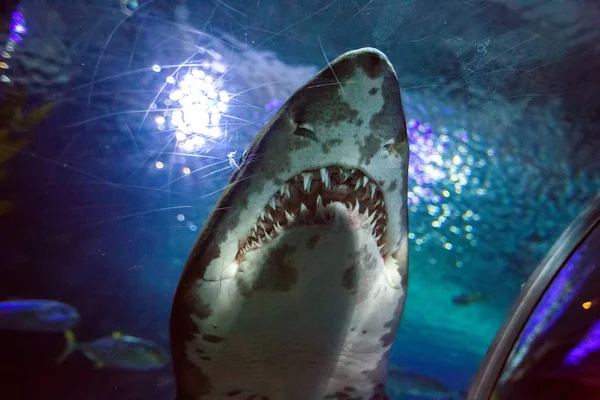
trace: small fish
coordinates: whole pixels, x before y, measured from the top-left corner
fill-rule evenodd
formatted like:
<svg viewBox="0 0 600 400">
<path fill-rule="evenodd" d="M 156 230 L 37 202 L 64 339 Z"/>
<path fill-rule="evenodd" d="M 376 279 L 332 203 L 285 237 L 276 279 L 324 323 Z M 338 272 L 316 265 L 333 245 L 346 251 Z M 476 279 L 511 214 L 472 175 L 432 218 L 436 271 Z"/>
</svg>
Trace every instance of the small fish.
<svg viewBox="0 0 600 400">
<path fill-rule="evenodd" d="M 388 391 L 392 398 L 402 398 L 402 396 L 409 396 L 432 400 L 457 400 L 463 398 L 462 394 L 452 390 L 443 383 L 432 377 L 420 374 L 400 368 L 390 364 L 388 379 L 386 386 Z"/>
<path fill-rule="evenodd" d="M 468 306 L 473 304 L 485 302 L 488 300 L 486 295 L 480 292 L 472 292 L 468 293 L 464 293 L 457 295 L 452 298 L 452 303 L 459 306 Z"/>
<path fill-rule="evenodd" d="M 40 332 L 59 332 L 71 329 L 77 325 L 80 317 L 78 312 L 71 306 L 60 302 L 49 300 L 15 300 L 13 301 L 4 301 L 0 302 L 0 330 Z"/>
<path fill-rule="evenodd" d="M 132 370 L 153 370 L 162 368 L 167 362 L 168 358 L 164 349 L 156 343 L 152 341 L 131 336 L 124 335 L 119 332 L 114 332 L 111 336 L 100 338 L 90 342 L 84 343 L 77 343 L 74 333 L 67 329 L 65 336 L 67 343 L 67 347 L 61 356 L 57 360 L 57 364 L 61 363 L 71 354 L 77 350 L 94 363 L 97 368 L 107 367 Z"/>
</svg>

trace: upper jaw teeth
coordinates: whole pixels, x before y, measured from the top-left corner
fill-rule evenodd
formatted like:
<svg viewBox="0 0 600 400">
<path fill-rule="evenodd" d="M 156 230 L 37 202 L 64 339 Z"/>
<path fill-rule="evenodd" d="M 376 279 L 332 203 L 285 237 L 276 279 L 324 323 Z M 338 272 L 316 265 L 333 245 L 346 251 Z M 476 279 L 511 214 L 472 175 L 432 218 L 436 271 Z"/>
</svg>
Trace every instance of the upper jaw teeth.
<svg viewBox="0 0 600 400">
<path fill-rule="evenodd" d="M 330 183 L 329 174 L 325 168 L 321 168 L 320 171 L 321 180 L 324 184 L 325 188 L 328 189 L 330 188 Z"/>
<path fill-rule="evenodd" d="M 332 215 L 328 210 L 333 202 L 338 202 L 345 205 L 353 217 L 362 217 L 363 226 L 369 229 L 377 242 L 378 247 L 383 251 L 387 218 L 386 210 L 383 196 L 376 183 L 372 181 L 363 173 L 354 169 L 350 170 L 335 166 L 322 168 L 303 172 L 289 180 L 279 187 L 275 195 L 268 200 L 266 208 L 262 211 L 259 219 L 247 238 L 240 242 L 240 254 L 259 246 L 276 237 L 288 227 L 300 222 L 307 224 L 317 223 L 321 220 L 325 221 Z"/>
<path fill-rule="evenodd" d="M 281 197 L 285 197 L 289 198 L 290 196 L 289 185 L 285 183 L 285 184 L 282 185 L 279 190 L 279 193 Z"/>
<path fill-rule="evenodd" d="M 302 174 L 303 178 L 303 185 L 304 191 L 309 192 L 312 180 L 312 178 L 311 174 L 308 173 L 304 173 Z"/>
</svg>

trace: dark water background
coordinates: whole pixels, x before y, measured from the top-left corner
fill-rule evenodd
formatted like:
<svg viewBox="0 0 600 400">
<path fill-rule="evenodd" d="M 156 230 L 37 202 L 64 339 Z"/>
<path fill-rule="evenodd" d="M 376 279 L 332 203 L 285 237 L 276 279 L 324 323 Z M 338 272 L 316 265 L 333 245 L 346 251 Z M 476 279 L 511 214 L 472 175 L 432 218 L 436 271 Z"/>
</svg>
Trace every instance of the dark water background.
<svg viewBox="0 0 600 400">
<path fill-rule="evenodd" d="M 192 1 L 144 0 L 132 16 L 125 16 L 117 1 L 30 1 L 21 2 L 29 27 L 18 47 L 11 78 L 30 93 L 31 105 L 54 98 L 56 110 L 29 136 L 31 142 L 11 163 L 0 193 L 18 206 L 14 212 L 0 220 L 1 266 L 0 297 L 53 298 L 76 306 L 83 318 L 75 333 L 80 340 L 89 340 L 118 331 L 154 340 L 168 348 L 168 321 L 172 296 L 189 250 L 232 170 L 226 154 L 236 150 L 238 157 L 280 103 L 314 73 L 344 51 L 371 45 L 385 52 L 397 70 L 403 93 L 411 143 L 410 285 L 407 306 L 391 362 L 434 377 L 457 390 L 466 388 L 519 289 L 556 238 L 600 186 L 597 128 L 599 86 L 592 73 L 599 64 L 592 15 L 600 16 L 596 3 L 519 2 L 520 6 L 497 2 L 357 0 L 345 1 Z M 2 379 L 1 399 L 170 399 L 173 384 L 169 369 L 145 373 L 98 369 L 78 354 L 57 368 L 52 362 L 64 345 L 63 335 L 1 334 L 0 340 Z M 205 61 L 220 63 L 226 70 L 212 71 L 223 90 L 236 95 L 220 123 L 224 134 L 191 153 L 176 147 L 172 126 L 160 130 L 155 117 L 169 115 L 165 101 L 176 85 L 165 83 L 168 76 Z M 488 301 L 463 308 L 451 303 L 452 296 L 476 291 L 484 292 Z"/>
</svg>

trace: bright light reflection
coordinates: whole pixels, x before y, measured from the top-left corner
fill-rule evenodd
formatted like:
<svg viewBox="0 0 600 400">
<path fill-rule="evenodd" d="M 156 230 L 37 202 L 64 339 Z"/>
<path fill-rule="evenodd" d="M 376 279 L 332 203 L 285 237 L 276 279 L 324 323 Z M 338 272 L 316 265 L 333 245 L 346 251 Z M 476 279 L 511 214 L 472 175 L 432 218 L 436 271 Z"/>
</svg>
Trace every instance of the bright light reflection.
<svg viewBox="0 0 600 400">
<path fill-rule="evenodd" d="M 175 85 L 164 103 L 167 107 L 173 105 L 174 110 L 169 110 L 163 115 L 155 119 L 157 125 L 168 124 L 174 132 L 178 149 L 187 152 L 196 152 L 205 145 L 207 137 L 213 140 L 222 137 L 225 132 L 219 127 L 223 115 L 228 109 L 228 103 L 230 99 L 230 95 L 218 85 L 215 78 L 201 69 L 191 68 L 188 72 L 177 76 L 168 76 L 165 82 Z M 160 67 L 155 65 L 154 71 L 160 71 Z M 208 63 L 206 67 L 212 67 Z M 225 72 L 225 66 L 221 67 Z"/>
<path fill-rule="evenodd" d="M 474 155 L 469 153 L 469 144 L 479 140 L 477 135 L 472 135 L 463 129 L 450 129 L 444 126 L 434 127 L 427 123 L 422 123 L 414 119 L 407 121 L 408 140 L 410 144 L 409 184 L 408 201 L 410 211 L 429 216 L 416 229 L 416 234 L 409 238 L 415 242 L 417 252 L 425 245 L 438 245 L 447 250 L 465 253 L 467 246 L 476 246 L 477 243 L 472 221 L 479 221 L 482 217 L 458 201 L 459 196 L 486 195 L 489 182 L 478 179 L 478 170 L 486 165 L 485 157 L 494 157 L 494 150 L 488 149 L 484 154 L 484 158 L 476 159 Z M 455 235 L 455 239 L 449 240 L 443 235 Z M 466 222 L 470 223 L 464 231 L 460 228 Z"/>
</svg>

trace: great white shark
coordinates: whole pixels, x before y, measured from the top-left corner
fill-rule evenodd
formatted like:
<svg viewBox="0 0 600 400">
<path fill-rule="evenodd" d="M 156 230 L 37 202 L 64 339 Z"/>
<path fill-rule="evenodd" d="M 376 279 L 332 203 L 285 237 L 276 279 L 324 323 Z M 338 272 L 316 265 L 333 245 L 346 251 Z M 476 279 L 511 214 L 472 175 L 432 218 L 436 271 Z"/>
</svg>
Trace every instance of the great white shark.
<svg viewBox="0 0 600 400">
<path fill-rule="evenodd" d="M 409 151 L 405 118 L 397 76 L 386 56 L 374 48 L 364 48 L 342 54 L 291 96 L 253 141 L 201 232 L 185 266 L 174 299 L 171 316 L 171 344 L 178 400 L 207 399 L 303 400 L 322 399 L 387 399 L 384 389 L 389 355 L 404 307 L 407 287 L 407 182 Z"/>
</svg>

